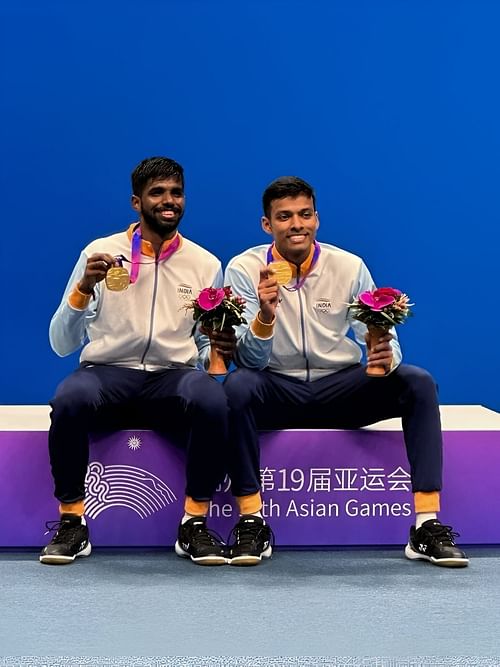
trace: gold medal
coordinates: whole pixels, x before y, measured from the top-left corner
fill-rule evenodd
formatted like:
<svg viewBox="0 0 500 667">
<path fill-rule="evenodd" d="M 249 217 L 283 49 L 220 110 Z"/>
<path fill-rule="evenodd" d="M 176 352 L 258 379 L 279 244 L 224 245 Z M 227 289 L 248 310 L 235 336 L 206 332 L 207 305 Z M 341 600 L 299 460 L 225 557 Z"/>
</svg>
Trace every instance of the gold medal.
<svg viewBox="0 0 500 667">
<path fill-rule="evenodd" d="M 127 289 L 130 283 L 130 277 L 127 269 L 122 266 L 113 266 L 106 272 L 105 280 L 107 288 L 111 291 L 122 291 Z"/>
<path fill-rule="evenodd" d="M 292 270 L 288 262 L 284 261 L 274 261 L 267 266 L 268 271 L 276 278 L 278 285 L 285 285 L 290 282 L 293 276 Z"/>
</svg>

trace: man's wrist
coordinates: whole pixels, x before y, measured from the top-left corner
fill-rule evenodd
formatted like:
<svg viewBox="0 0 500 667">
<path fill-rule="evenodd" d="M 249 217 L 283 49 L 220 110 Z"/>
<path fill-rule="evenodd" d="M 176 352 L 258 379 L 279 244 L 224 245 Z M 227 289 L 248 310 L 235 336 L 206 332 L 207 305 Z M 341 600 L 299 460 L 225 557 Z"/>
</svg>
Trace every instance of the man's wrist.
<svg viewBox="0 0 500 667">
<path fill-rule="evenodd" d="M 274 324 L 275 320 L 276 319 L 274 314 L 272 315 L 267 315 L 267 316 L 263 314 L 262 310 L 259 310 L 257 314 L 257 318 L 261 324 L 270 325 Z"/>
<path fill-rule="evenodd" d="M 90 293 L 85 293 L 82 289 L 79 283 L 77 283 L 72 290 L 68 296 L 68 302 L 71 307 L 76 310 L 86 310 L 89 304 L 91 299 L 94 295 L 93 289 Z"/>
<path fill-rule="evenodd" d="M 274 326 L 276 319 L 275 315 L 270 323 L 262 322 L 260 310 L 251 324 L 251 329 L 254 335 L 260 338 L 264 339 L 268 339 L 272 337 L 274 332 Z"/>
<path fill-rule="evenodd" d="M 79 282 L 76 286 L 79 292 L 87 296 L 91 296 L 95 293 L 94 292 L 93 288 L 91 287 L 86 286 L 83 282 Z"/>
</svg>

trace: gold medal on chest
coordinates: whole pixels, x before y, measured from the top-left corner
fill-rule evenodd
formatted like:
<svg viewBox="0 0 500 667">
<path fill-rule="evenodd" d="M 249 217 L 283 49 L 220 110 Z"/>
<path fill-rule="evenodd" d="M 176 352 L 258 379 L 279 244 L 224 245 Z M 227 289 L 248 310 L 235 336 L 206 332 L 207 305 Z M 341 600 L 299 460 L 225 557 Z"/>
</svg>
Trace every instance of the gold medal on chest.
<svg viewBox="0 0 500 667">
<path fill-rule="evenodd" d="M 121 258 L 115 258 L 115 265 L 108 270 L 105 277 L 105 281 L 107 288 L 111 291 L 123 291 L 127 289 L 130 283 L 130 276 L 128 270 L 122 266 Z"/>
<path fill-rule="evenodd" d="M 291 280 L 293 276 L 292 269 L 287 261 L 275 261 L 268 264 L 267 269 L 275 278 L 279 286 L 280 285 L 285 285 Z"/>
</svg>

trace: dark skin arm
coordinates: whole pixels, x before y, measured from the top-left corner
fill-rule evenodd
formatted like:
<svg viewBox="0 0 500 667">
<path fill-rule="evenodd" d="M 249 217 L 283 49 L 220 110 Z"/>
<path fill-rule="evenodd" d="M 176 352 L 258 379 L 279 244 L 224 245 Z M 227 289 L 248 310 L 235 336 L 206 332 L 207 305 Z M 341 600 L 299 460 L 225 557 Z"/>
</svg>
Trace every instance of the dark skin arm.
<svg viewBox="0 0 500 667">
<path fill-rule="evenodd" d="M 220 331 L 201 326 L 200 330 L 201 333 L 208 336 L 212 344 L 215 344 L 216 349 L 223 357 L 226 362 L 230 362 L 234 354 L 236 347 L 236 335 L 233 327 Z"/>
<path fill-rule="evenodd" d="M 279 300 L 279 287 L 275 277 L 273 277 L 273 274 L 265 267 L 260 270 L 260 278 L 258 288 L 258 294 L 260 307 L 259 316 L 260 320 L 264 323 L 270 324 L 273 321 Z"/>
<path fill-rule="evenodd" d="M 370 350 L 370 335 L 365 333 L 365 339 L 367 346 L 367 366 L 373 366 L 380 365 L 385 367 L 387 372 L 392 368 L 393 358 L 393 351 L 390 342 L 393 338 L 392 334 L 388 333 L 381 337 L 374 343 Z"/>
</svg>

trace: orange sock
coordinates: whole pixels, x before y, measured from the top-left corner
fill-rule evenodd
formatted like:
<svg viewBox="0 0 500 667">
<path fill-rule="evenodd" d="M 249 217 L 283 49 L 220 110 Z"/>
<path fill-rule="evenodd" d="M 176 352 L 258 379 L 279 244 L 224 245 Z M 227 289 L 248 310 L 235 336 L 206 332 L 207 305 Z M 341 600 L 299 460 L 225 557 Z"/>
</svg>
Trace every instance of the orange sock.
<svg viewBox="0 0 500 667">
<path fill-rule="evenodd" d="M 414 492 L 414 504 L 416 513 L 420 513 L 439 512 L 440 508 L 440 491 L 434 491 L 430 492 Z"/>
<path fill-rule="evenodd" d="M 73 503 L 60 503 L 59 510 L 60 514 L 73 514 L 79 516 L 83 516 L 85 511 L 84 501 L 80 500 Z"/>
<path fill-rule="evenodd" d="M 261 511 L 262 507 L 262 501 L 260 491 L 250 495 L 235 497 L 239 508 L 240 515 L 249 514 L 254 514 Z"/>
<path fill-rule="evenodd" d="M 187 514 L 194 516 L 206 516 L 208 512 L 210 503 L 207 501 L 198 501 L 186 495 L 184 509 Z"/>
</svg>

